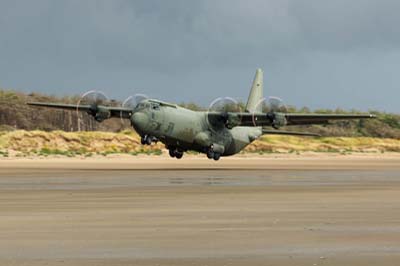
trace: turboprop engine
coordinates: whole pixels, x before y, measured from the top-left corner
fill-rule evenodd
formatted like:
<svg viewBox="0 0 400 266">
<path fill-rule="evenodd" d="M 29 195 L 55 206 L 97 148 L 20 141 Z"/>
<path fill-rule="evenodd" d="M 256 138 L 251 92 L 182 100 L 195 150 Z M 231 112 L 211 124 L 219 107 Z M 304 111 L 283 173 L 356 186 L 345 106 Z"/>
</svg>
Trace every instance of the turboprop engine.
<svg viewBox="0 0 400 266">
<path fill-rule="evenodd" d="M 92 115 L 97 122 L 101 122 L 109 118 L 110 118 L 111 114 L 109 110 L 100 107 L 94 106 L 93 109 L 90 110 L 90 115 Z"/>
<path fill-rule="evenodd" d="M 77 114 L 79 114 L 79 109 L 84 105 L 89 105 L 90 107 L 87 111 L 88 114 L 94 117 L 94 118 L 97 122 L 101 122 L 109 118 L 110 118 L 111 114 L 109 110 L 107 108 L 103 107 L 102 106 L 106 105 L 109 101 L 107 97 L 103 92 L 94 90 L 92 90 L 82 94 L 82 95 L 77 104 Z"/>
<path fill-rule="evenodd" d="M 253 114 L 253 118 L 254 126 L 257 126 L 257 120 L 255 117 L 259 112 L 267 114 L 266 115 L 266 116 L 270 122 L 272 127 L 276 129 L 286 126 L 287 122 L 287 120 L 285 114 L 288 111 L 280 98 L 274 97 L 270 97 L 261 99 L 257 104 L 255 108 L 255 110 Z"/>
<path fill-rule="evenodd" d="M 272 118 L 272 127 L 276 129 L 278 129 L 282 127 L 286 126 L 287 122 L 285 115 L 282 113 L 273 113 L 271 114 Z"/>
</svg>

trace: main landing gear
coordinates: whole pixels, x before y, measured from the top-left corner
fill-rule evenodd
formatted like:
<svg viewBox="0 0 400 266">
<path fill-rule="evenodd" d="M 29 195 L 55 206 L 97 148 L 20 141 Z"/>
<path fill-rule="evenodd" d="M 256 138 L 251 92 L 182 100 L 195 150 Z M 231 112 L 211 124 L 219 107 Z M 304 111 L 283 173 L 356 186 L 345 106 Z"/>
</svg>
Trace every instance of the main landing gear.
<svg viewBox="0 0 400 266">
<path fill-rule="evenodd" d="M 158 141 L 157 138 L 150 136 L 146 135 L 142 137 L 141 140 L 141 144 L 144 145 L 150 145 L 153 143 L 151 142 L 156 142 Z"/>
<path fill-rule="evenodd" d="M 176 157 L 174 158 L 181 159 L 183 156 L 184 152 L 181 150 L 174 148 L 170 148 L 169 150 L 169 154 L 172 158 Z"/>
<path fill-rule="evenodd" d="M 209 149 L 206 154 L 207 154 L 207 158 L 211 159 L 215 159 L 213 160 L 218 161 L 220 159 L 221 155 L 220 153 L 216 152 L 215 152 L 211 149 Z"/>
</svg>

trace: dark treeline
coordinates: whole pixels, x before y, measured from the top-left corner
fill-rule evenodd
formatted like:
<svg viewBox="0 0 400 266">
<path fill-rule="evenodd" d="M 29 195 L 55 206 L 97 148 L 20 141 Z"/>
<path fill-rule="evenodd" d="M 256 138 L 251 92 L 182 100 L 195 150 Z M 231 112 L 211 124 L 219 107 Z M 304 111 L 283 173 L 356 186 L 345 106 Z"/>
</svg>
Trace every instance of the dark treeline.
<svg viewBox="0 0 400 266">
<path fill-rule="evenodd" d="M 92 117 L 83 112 L 58 110 L 46 108 L 39 108 L 26 105 L 26 102 L 31 101 L 47 102 L 68 103 L 76 104 L 79 100 L 79 96 L 65 97 L 58 97 L 45 95 L 36 93 L 24 94 L 19 92 L 0 90 L 0 130 L 15 130 L 19 129 L 30 130 L 39 130 L 50 131 L 54 130 L 73 131 L 91 131 L 95 130 L 108 131 L 118 131 L 126 128 L 130 124 L 119 119 L 111 119 L 101 123 L 96 122 Z"/>
<path fill-rule="evenodd" d="M 116 131 L 120 131 L 130 127 L 128 121 L 123 121 L 117 118 L 109 119 L 102 123 L 98 123 L 85 113 L 79 113 L 75 111 L 68 111 L 31 107 L 24 104 L 29 101 L 39 101 L 67 103 L 72 103 L 76 104 L 79 100 L 79 96 L 65 97 L 57 97 L 35 93 L 27 94 L 9 90 L 0 90 L 0 130 L 15 130 L 19 129 L 30 130 L 43 130 L 47 131 L 58 130 L 70 131 L 87 130 Z M 367 136 L 385 138 L 395 138 L 400 139 L 400 115 L 380 112 L 376 111 L 370 111 L 377 115 L 378 119 L 371 120 L 351 121 L 341 121 L 326 125 L 295 127 L 291 127 L 291 129 L 317 133 L 328 136 Z M 349 113 L 360 113 L 355 110 L 348 111 L 339 109 L 334 110 L 322 109 L 312 111 L 306 107 L 299 109 L 292 107 L 287 107 L 287 111 L 292 112 L 310 113 L 314 112 L 321 113 L 334 113 L 338 114 Z M 179 104 L 193 110 L 202 110 L 207 109 L 193 103 Z M 118 105 L 118 102 L 113 102 L 112 105 Z"/>
</svg>

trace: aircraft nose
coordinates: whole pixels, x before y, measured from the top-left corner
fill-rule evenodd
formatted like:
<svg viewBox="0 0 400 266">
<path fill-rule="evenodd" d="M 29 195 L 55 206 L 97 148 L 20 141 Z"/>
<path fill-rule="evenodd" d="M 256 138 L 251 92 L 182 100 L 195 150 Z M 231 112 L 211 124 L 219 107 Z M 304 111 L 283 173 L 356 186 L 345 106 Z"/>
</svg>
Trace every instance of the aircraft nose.
<svg viewBox="0 0 400 266">
<path fill-rule="evenodd" d="M 147 126 L 149 122 L 149 119 L 147 115 L 141 112 L 137 112 L 132 115 L 131 120 L 135 129 L 139 130 L 144 130 Z"/>
</svg>

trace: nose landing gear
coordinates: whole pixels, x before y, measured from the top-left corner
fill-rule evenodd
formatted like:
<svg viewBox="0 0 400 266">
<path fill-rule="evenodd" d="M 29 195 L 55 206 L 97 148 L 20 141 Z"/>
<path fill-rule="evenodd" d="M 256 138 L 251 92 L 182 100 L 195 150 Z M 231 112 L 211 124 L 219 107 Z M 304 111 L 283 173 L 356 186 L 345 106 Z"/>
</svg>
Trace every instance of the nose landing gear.
<svg viewBox="0 0 400 266">
<path fill-rule="evenodd" d="M 144 145 L 151 145 L 153 141 L 154 142 L 157 142 L 158 140 L 157 138 L 152 136 L 146 135 L 144 135 L 141 139 L 141 144 Z"/>
</svg>

